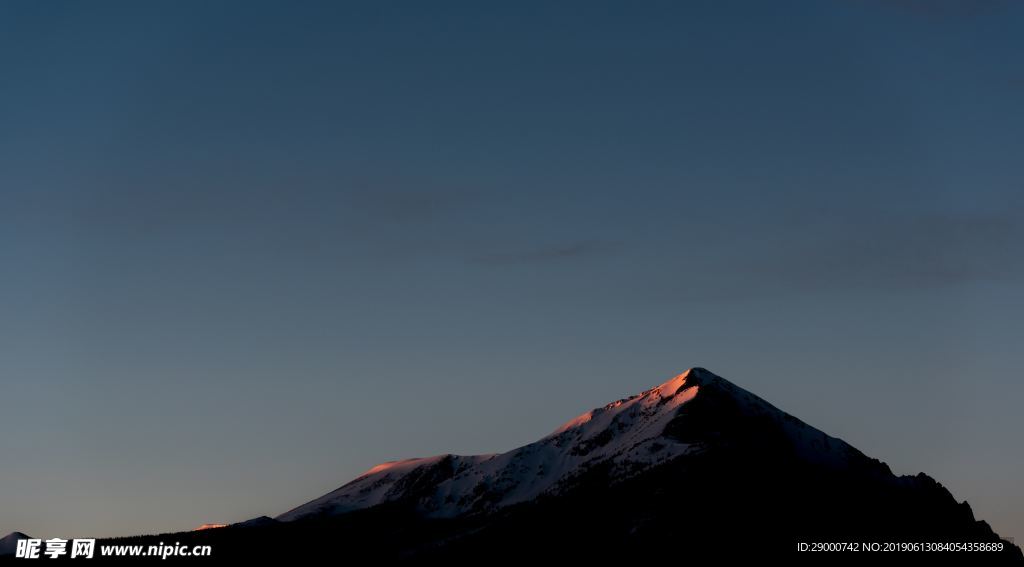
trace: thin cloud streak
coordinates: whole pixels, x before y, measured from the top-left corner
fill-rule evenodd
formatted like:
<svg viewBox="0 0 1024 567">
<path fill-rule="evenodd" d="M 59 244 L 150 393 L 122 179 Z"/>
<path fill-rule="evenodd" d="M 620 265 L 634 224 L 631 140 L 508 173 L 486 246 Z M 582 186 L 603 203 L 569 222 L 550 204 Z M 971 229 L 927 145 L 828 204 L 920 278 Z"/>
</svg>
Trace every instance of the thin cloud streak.
<svg viewBox="0 0 1024 567">
<path fill-rule="evenodd" d="M 805 293 L 827 293 L 916 292 L 981 283 L 1018 283 L 1024 281 L 1024 261 L 1016 250 L 1024 239 L 1024 225 L 1020 211 L 1009 210 L 1001 213 L 977 214 L 922 214 L 842 220 L 830 233 L 815 225 L 791 227 L 792 232 L 780 238 L 764 238 L 764 242 L 745 242 L 744 247 L 760 247 L 760 253 L 740 258 L 727 251 L 717 257 L 688 258 L 685 276 L 672 285 L 668 295 L 678 301 L 728 301 L 782 297 Z"/>
<path fill-rule="evenodd" d="M 471 263 L 489 265 L 512 265 L 551 264 L 566 261 L 571 261 L 588 257 L 596 257 L 609 255 L 614 253 L 619 246 L 607 242 L 589 241 L 578 241 L 567 243 L 555 244 L 545 247 L 521 251 L 493 253 L 477 256 L 470 259 Z"/>
</svg>

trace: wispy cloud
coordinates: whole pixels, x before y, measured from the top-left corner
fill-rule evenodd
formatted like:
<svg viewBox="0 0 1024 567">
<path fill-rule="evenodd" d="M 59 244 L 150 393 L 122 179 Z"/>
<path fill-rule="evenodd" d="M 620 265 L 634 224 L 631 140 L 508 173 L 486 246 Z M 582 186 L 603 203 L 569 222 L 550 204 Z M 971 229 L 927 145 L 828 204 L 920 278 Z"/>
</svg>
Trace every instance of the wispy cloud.
<svg viewBox="0 0 1024 567">
<path fill-rule="evenodd" d="M 1024 263 L 1015 248 L 1024 240 L 1020 215 L 1007 212 L 995 214 L 961 214 L 925 215 L 877 219 L 865 225 L 864 231 L 852 227 L 840 237 L 825 239 L 802 254 L 794 254 L 768 272 L 777 276 L 802 281 L 804 285 L 835 287 L 849 286 L 872 287 L 930 287 L 978 281 L 1008 280 L 1024 276 Z"/>
<path fill-rule="evenodd" d="M 1008 5 L 1007 0 L 873 0 L 878 4 L 898 9 L 908 13 L 927 18 L 939 20 L 960 19 L 969 19 L 993 12 Z"/>
<path fill-rule="evenodd" d="M 882 215 L 836 219 L 833 223 L 796 225 L 783 235 L 766 230 L 764 239 L 744 242 L 735 249 L 723 251 L 721 255 L 691 261 L 685 277 L 673 284 L 673 295 L 684 300 L 734 300 L 807 293 L 912 292 L 985 282 L 1024 282 L 1024 257 L 1019 254 L 1019 243 L 1024 241 L 1024 214 L 1014 208 L 1000 213 L 982 213 Z"/>
<path fill-rule="evenodd" d="M 349 204 L 357 211 L 380 220 L 404 223 L 431 221 L 443 216 L 463 210 L 473 199 L 473 195 L 465 191 L 440 189 L 412 190 L 377 189 L 353 192 Z"/>
<path fill-rule="evenodd" d="M 589 240 L 553 244 L 546 246 L 514 251 L 489 253 L 472 257 L 471 263 L 491 265 L 541 264 L 557 263 L 589 257 L 605 256 L 615 252 L 617 245 L 612 243 Z"/>
<path fill-rule="evenodd" d="M 882 286 L 942 286 L 976 280 L 1008 279 L 1021 275 L 1023 265 L 1015 250 L 1017 243 L 1024 242 L 1020 220 L 1015 214 L 962 215 L 933 215 L 894 219 L 837 242 L 826 243 L 809 255 L 807 267 L 818 267 L 834 279 L 850 279 L 866 286 L 873 281 Z"/>
</svg>

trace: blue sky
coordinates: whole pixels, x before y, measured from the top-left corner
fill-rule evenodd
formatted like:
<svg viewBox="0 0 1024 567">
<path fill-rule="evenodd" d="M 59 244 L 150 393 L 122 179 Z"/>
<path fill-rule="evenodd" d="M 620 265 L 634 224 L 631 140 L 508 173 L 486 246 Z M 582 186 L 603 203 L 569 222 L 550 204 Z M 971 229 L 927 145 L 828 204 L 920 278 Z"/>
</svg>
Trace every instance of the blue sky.
<svg viewBox="0 0 1024 567">
<path fill-rule="evenodd" d="M 706 367 L 907 474 L 926 470 L 1004 535 L 1024 538 L 1024 457 L 1019 448 L 1024 289 L 1022 167 L 1024 148 L 1022 7 L 1009 2 L 837 0 L 826 2 L 575 3 L 5 2 L 0 7 L 0 374 L 3 386 L 0 530 L 60 537 L 168 531 L 279 513 L 340 485 L 379 461 L 448 452 L 494 452 L 531 442 L 581 412 L 654 385 L 691 366 Z"/>
</svg>

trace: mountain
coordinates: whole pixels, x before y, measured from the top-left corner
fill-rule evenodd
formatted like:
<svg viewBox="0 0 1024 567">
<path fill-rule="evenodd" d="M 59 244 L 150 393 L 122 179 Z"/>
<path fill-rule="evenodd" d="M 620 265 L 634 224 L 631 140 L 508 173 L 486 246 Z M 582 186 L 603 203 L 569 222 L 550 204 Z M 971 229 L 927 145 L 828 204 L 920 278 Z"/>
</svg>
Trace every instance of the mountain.
<svg viewBox="0 0 1024 567">
<path fill-rule="evenodd" d="M 642 393 L 606 405 L 572 419 L 542 439 L 506 453 L 468 456 L 450 454 L 382 463 L 334 491 L 277 516 L 199 532 L 172 534 L 175 542 L 213 545 L 216 555 L 242 560 L 342 559 L 381 562 L 436 560 L 458 565 L 563 560 L 578 562 L 757 559 L 823 554 L 800 551 L 818 544 L 846 549 L 845 555 L 937 557 L 951 555 L 974 562 L 1024 559 L 1019 548 L 999 538 L 986 523 L 975 519 L 971 508 L 927 475 L 897 476 L 885 464 L 803 422 L 707 370 L 694 368 Z M 142 543 L 173 540 L 165 534 L 121 541 Z M 958 547 L 990 551 L 947 551 Z"/>
<path fill-rule="evenodd" d="M 301 524 L 362 517 L 372 522 L 412 518 L 434 528 L 446 526 L 435 540 L 411 542 L 402 554 L 465 557 L 494 548 L 529 556 L 530 550 L 605 557 L 615 549 L 644 544 L 660 550 L 680 544 L 693 552 L 735 553 L 749 549 L 754 555 L 791 552 L 800 543 L 858 541 L 862 543 L 906 541 L 1000 541 L 986 523 L 974 520 L 972 510 L 927 475 L 895 476 L 884 463 L 776 408 L 769 403 L 703 368 L 694 368 L 654 388 L 580 415 L 534 443 L 500 454 L 465 456 L 451 454 L 381 463 L 340 488 L 278 516 L 280 522 Z M 602 541 L 600 552 L 579 549 L 584 540 Z M 1008 552 L 1021 551 L 1003 541 Z"/>
<path fill-rule="evenodd" d="M 846 468 L 860 453 L 842 441 L 829 436 L 784 413 L 760 399 L 703 369 L 692 369 L 652 389 L 596 409 L 572 419 L 541 440 L 503 454 L 468 456 L 444 455 L 382 463 L 335 491 L 276 517 L 284 521 L 344 513 L 389 502 L 415 499 L 420 512 L 429 517 L 448 517 L 491 512 L 499 508 L 559 493 L 597 467 L 606 467 L 609 478 L 616 483 L 675 459 L 704 451 L 708 442 L 723 432 L 711 421 L 723 417 L 723 411 L 736 411 L 740 418 L 769 420 L 784 434 L 793 448 L 808 461 L 835 468 Z M 710 402 L 720 406 L 729 401 L 736 407 L 720 407 L 703 415 L 699 410 Z"/>
<path fill-rule="evenodd" d="M 18 540 L 25 539 L 30 539 L 30 536 L 20 532 L 14 531 L 0 539 L 0 556 L 15 554 Z"/>
</svg>

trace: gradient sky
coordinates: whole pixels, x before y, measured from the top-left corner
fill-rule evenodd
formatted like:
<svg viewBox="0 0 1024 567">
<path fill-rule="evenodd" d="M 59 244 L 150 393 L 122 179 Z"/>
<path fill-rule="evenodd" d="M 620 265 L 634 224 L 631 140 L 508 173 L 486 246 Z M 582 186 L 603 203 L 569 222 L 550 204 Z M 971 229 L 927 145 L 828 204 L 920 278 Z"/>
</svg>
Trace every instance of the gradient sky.
<svg viewBox="0 0 1024 567">
<path fill-rule="evenodd" d="M 891 465 L 896 473 L 929 472 L 1004 535 L 1024 539 L 1023 381 L 1024 243 L 1024 5 L 1007 2 L 842 0 L 795 2 L 517 2 L 4 2 L 0 7 L 0 534 L 19 529 L 37 537 L 105 536 L 177 530 L 280 513 L 335 488 L 379 461 L 435 454 L 503 451 L 533 441 L 579 413 L 661 382 L 691 366 L 704 366 Z"/>
</svg>

